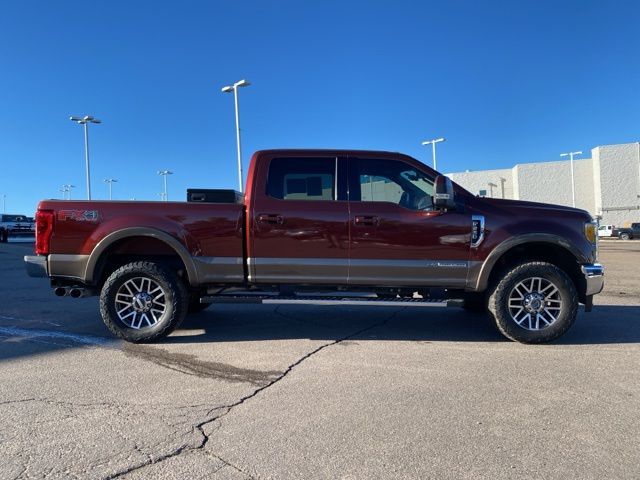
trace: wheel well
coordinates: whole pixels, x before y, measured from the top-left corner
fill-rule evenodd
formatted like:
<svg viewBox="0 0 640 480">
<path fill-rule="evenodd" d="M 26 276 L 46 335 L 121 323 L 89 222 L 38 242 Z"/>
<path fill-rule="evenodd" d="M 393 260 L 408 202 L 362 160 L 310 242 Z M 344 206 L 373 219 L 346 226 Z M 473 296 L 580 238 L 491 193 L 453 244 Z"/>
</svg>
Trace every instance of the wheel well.
<svg viewBox="0 0 640 480">
<path fill-rule="evenodd" d="M 118 240 L 109 246 L 101 255 L 97 263 L 94 278 L 96 284 L 100 289 L 111 273 L 123 265 L 136 261 L 145 260 L 161 263 L 173 270 L 189 284 L 189 279 L 187 269 L 180 255 L 169 245 L 163 241 L 154 237 L 142 236 L 133 236 Z"/>
<path fill-rule="evenodd" d="M 488 286 L 490 290 L 510 268 L 518 264 L 533 261 L 540 261 L 550 263 L 563 270 L 571 279 L 578 292 L 580 302 L 585 303 L 586 281 L 581 271 L 580 266 L 575 257 L 569 250 L 561 246 L 545 242 L 532 242 L 515 246 L 503 254 L 494 265 L 490 274 L 488 281 Z"/>
</svg>

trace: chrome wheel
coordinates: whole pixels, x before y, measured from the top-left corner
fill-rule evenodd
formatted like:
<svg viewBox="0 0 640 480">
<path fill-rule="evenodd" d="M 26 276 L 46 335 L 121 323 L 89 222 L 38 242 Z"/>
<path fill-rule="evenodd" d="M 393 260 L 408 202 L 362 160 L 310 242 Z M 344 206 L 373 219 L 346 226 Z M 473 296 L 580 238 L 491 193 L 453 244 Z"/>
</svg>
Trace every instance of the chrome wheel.
<svg viewBox="0 0 640 480">
<path fill-rule="evenodd" d="M 128 280 L 120 286 L 116 294 L 115 301 L 116 313 L 120 321 L 128 327 L 138 330 L 142 328 L 152 327 L 160 321 L 167 309 L 167 302 L 166 293 L 161 285 L 155 281 L 147 277 L 136 277 Z"/>
<path fill-rule="evenodd" d="M 523 280 L 516 285 L 511 291 L 508 298 L 508 307 L 512 320 L 519 326 L 527 330 L 535 331 L 542 330 L 549 327 L 555 323 L 558 319 L 562 310 L 562 301 L 558 287 L 552 282 L 544 278 L 538 277 L 531 277 Z"/>
</svg>

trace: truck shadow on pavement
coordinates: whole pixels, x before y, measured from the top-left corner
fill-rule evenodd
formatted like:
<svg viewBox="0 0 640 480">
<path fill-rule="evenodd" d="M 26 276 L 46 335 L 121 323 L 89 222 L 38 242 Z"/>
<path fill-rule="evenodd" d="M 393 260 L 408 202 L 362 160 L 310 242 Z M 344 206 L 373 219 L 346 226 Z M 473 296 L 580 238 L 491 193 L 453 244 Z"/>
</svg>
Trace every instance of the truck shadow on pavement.
<svg viewBox="0 0 640 480">
<path fill-rule="evenodd" d="M 338 340 L 361 330 L 366 330 L 353 338 L 379 340 L 432 342 L 443 341 L 470 342 L 502 342 L 507 340 L 499 334 L 488 316 L 456 309 L 422 311 L 415 309 L 352 307 L 354 308 L 284 306 L 274 309 L 270 307 L 250 307 L 215 306 L 203 312 L 188 317 L 176 333 L 161 342 L 170 344 L 301 339 L 311 339 Z M 576 322 L 567 333 L 552 344 L 559 345 L 583 345 L 640 343 L 640 306 L 620 305 L 599 305 L 589 315 L 581 310 Z"/>
<path fill-rule="evenodd" d="M 329 342 L 346 340 L 359 341 L 401 341 L 422 343 L 459 342 L 495 344 L 502 343 L 509 346 L 510 342 L 499 334 L 488 315 L 472 314 L 460 309 L 449 309 L 424 311 L 412 308 L 382 307 L 316 307 L 282 306 L 275 309 L 271 306 L 213 306 L 207 311 L 189 316 L 180 328 L 169 337 L 143 348 L 150 349 L 164 345 L 188 346 L 189 352 L 197 354 L 191 346 L 229 342 L 265 342 L 265 349 L 273 348 L 268 341 L 293 340 L 319 340 Z M 59 322 L 55 327 L 43 325 L 36 320 L 23 324 L 5 319 L 1 324 L 18 326 L 23 333 L 8 333 L 0 334 L 0 361 L 52 353 L 65 350 L 90 346 L 103 346 L 119 349 L 126 344 L 110 335 L 98 314 L 88 314 L 89 310 L 93 311 L 91 299 L 87 299 L 85 313 L 74 314 L 68 311 L 58 319 L 54 310 L 47 312 Z M 640 305 L 598 305 L 590 315 L 580 311 L 577 321 L 565 335 L 551 344 L 549 348 L 578 345 L 607 345 L 640 343 Z M 135 350 L 138 346 L 125 345 Z"/>
</svg>

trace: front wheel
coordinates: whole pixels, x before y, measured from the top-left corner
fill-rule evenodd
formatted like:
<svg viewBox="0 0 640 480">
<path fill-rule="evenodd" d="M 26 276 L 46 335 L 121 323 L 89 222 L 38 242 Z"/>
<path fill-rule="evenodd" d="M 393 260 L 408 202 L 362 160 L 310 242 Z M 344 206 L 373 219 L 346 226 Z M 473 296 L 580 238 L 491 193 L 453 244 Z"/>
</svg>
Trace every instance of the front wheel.
<svg viewBox="0 0 640 480">
<path fill-rule="evenodd" d="M 494 288 L 489 298 L 489 309 L 495 320 L 498 330 L 509 339 L 523 343 L 545 343 L 555 340 L 567 331 L 575 321 L 579 302 L 574 284 L 565 272 L 554 265 L 543 262 L 531 262 L 512 267 Z"/>
<path fill-rule="evenodd" d="M 104 322 L 111 332 L 124 340 L 135 343 L 150 342 L 163 338 L 177 328 L 187 314 L 189 296 L 184 282 L 176 273 L 160 264 L 144 261 L 128 263 L 114 271 L 105 282 L 100 295 L 100 311 Z"/>
</svg>

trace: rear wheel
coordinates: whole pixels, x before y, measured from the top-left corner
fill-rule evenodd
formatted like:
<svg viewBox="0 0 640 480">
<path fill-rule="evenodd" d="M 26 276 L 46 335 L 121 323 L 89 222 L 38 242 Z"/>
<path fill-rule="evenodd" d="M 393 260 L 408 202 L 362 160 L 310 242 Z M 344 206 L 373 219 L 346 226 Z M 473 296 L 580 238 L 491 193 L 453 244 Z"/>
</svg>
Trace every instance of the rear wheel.
<svg viewBox="0 0 640 480">
<path fill-rule="evenodd" d="M 542 262 L 531 262 L 512 267 L 494 288 L 489 298 L 489 310 L 493 315 L 498 330 L 509 339 L 524 343 L 543 343 L 553 341 L 567 331 L 577 318 L 578 298 L 574 284 L 565 272 L 554 265 Z"/>
<path fill-rule="evenodd" d="M 184 281 L 174 272 L 160 264 L 142 261 L 128 264 L 119 268 L 111 274 L 103 286 L 100 296 L 100 312 L 106 326 L 117 336 L 125 340 L 137 343 L 154 341 L 164 337 L 173 331 L 186 316 L 189 297 Z"/>
<path fill-rule="evenodd" d="M 620 239 L 623 240 L 630 240 L 630 238 L 631 238 L 629 233 L 621 233 L 620 235 Z"/>
</svg>

